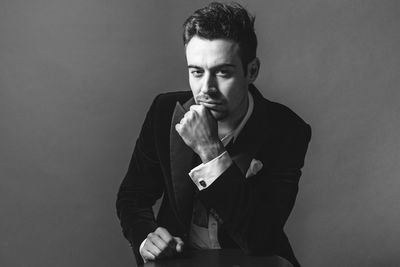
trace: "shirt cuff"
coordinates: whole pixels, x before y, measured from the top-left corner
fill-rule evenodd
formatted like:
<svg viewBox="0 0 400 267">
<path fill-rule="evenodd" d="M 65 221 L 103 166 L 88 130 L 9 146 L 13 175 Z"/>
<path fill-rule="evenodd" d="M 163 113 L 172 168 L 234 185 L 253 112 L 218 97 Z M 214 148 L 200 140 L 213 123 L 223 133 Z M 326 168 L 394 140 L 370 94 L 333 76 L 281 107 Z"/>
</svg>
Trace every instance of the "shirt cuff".
<svg viewBox="0 0 400 267">
<path fill-rule="evenodd" d="M 143 240 L 139 248 L 139 252 L 145 264 L 147 261 L 142 255 L 142 249 L 145 243 L 146 239 L 144 240 Z"/>
<path fill-rule="evenodd" d="M 198 188 L 200 190 L 206 189 L 209 186 L 224 172 L 229 168 L 232 163 L 232 160 L 227 151 L 225 151 L 217 157 L 207 163 L 203 163 L 197 166 L 188 173 L 192 180 Z"/>
</svg>

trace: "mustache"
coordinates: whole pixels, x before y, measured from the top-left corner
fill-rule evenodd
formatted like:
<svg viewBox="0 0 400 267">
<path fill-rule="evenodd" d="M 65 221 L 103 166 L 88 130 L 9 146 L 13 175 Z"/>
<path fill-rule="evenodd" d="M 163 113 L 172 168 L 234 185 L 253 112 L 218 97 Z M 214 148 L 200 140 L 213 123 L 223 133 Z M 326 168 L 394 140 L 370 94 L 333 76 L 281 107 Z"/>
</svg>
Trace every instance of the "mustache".
<svg viewBox="0 0 400 267">
<path fill-rule="evenodd" d="M 196 103 L 203 102 L 203 103 L 216 104 L 221 104 L 222 102 L 222 100 L 216 98 L 210 97 L 212 96 L 201 94 L 203 95 L 198 95 L 195 97 Z"/>
</svg>

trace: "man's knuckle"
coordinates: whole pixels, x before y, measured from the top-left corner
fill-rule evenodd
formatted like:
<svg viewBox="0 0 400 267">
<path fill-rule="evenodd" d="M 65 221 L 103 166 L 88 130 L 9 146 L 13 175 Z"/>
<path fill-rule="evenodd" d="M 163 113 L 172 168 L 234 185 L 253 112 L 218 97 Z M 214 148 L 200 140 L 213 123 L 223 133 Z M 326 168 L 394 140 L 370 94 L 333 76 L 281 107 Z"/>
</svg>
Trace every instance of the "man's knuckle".
<svg viewBox="0 0 400 267">
<path fill-rule="evenodd" d="M 155 231 L 155 233 L 162 233 L 165 229 L 162 227 L 158 227 Z"/>
<path fill-rule="evenodd" d="M 190 111 L 195 112 L 199 111 L 198 110 L 198 106 L 200 105 L 193 105 L 190 107 Z"/>
</svg>

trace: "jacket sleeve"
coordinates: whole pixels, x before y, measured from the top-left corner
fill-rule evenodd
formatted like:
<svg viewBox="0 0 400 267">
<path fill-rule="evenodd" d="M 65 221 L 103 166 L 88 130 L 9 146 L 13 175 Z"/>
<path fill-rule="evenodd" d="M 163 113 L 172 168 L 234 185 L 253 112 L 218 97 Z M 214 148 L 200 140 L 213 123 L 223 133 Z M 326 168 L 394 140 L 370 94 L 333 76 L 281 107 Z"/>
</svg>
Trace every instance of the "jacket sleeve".
<svg viewBox="0 0 400 267">
<path fill-rule="evenodd" d="M 286 133 L 277 149 L 273 154 L 274 158 L 269 166 L 262 169 L 254 176 L 247 179 L 234 162 L 210 187 L 199 192 L 200 199 L 207 208 L 215 210 L 224 228 L 234 241 L 245 253 L 255 255 L 273 253 L 279 241 L 285 223 L 294 205 L 298 189 L 298 181 L 300 177 L 306 151 L 311 135 L 311 129 L 306 123 Z M 265 164 L 267 160 L 271 161 L 270 157 L 266 156 L 268 147 L 262 147 L 260 151 L 256 156 Z"/>
<path fill-rule="evenodd" d="M 120 220 L 123 234 L 130 243 L 135 254 L 136 260 L 139 265 L 143 262 L 139 252 L 139 248 L 142 241 L 146 238 L 149 233 L 154 231 L 157 227 L 152 208 L 156 200 L 160 198 L 163 191 L 161 170 L 158 159 L 155 145 L 153 121 L 154 119 L 155 99 L 147 114 L 135 146 L 133 154 L 126 174 L 120 186 L 117 197 L 116 205 L 117 211 L 117 215 Z"/>
</svg>

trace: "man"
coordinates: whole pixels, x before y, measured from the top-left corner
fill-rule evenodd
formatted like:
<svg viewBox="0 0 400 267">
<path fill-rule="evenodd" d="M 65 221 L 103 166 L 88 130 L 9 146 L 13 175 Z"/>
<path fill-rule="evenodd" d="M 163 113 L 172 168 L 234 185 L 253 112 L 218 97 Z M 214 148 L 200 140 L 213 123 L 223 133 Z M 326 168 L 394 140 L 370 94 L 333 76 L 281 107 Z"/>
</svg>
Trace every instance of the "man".
<svg viewBox="0 0 400 267">
<path fill-rule="evenodd" d="M 175 92 L 163 94 L 156 97 L 147 115 L 135 147 L 128 171 L 118 192 L 117 211 L 124 234 L 131 244 L 138 263 L 175 256 L 187 249 L 212 249 L 239 248 L 250 255 L 278 255 L 287 259 L 295 266 L 299 266 L 283 230 L 284 225 L 293 207 L 298 189 L 298 182 L 311 133 L 310 127 L 287 107 L 266 100 L 253 85 L 261 65 L 256 55 L 257 40 L 254 30 L 254 20 L 241 5 L 233 4 L 210 3 L 207 7 L 197 10 L 184 24 L 184 40 L 191 92 Z M 153 216 L 152 205 L 164 194 L 157 220 Z"/>
</svg>

